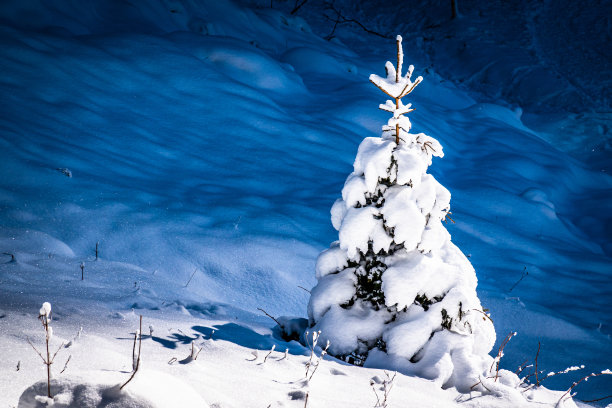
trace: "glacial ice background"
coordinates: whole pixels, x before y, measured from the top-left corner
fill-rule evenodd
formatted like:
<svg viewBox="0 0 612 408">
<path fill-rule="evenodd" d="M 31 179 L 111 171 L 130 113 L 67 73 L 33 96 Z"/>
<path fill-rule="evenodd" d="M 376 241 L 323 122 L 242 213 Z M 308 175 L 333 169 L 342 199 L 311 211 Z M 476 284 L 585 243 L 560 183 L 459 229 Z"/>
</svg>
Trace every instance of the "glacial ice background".
<svg viewBox="0 0 612 408">
<path fill-rule="evenodd" d="M 362 137 L 378 135 L 387 115 L 376 108 L 386 98 L 366 80 L 370 73 L 382 73 L 385 60 L 393 59 L 394 41 L 376 37 L 353 26 L 341 26 L 332 42 L 321 39 L 331 30 L 319 2 L 307 3 L 296 16 L 289 16 L 290 3 L 243 4 L 226 1 L 93 2 L 5 1 L 0 8 L 0 96 L 0 282 L 0 336 L 21 336 L 12 324 L 34 320 L 41 301 L 50 300 L 58 311 L 65 302 L 64 322 L 104 313 L 164 309 L 168 304 L 218 318 L 231 309 L 245 321 L 256 320 L 257 306 L 275 315 L 304 316 L 308 294 L 297 286 L 309 288 L 314 284 L 314 263 L 319 252 L 336 239 L 328 211 L 338 196 Z M 440 140 L 446 157 L 434 161 L 430 171 L 452 193 L 451 208 L 456 223 L 447 225 L 455 243 L 468 255 L 479 276 L 479 296 L 494 318 L 499 342 L 510 330 L 520 333 L 507 347 L 502 364 L 511 370 L 534 355 L 540 340 L 539 365 L 550 371 L 585 363 L 588 372 L 611 367 L 610 308 L 612 277 L 610 145 L 611 63 L 606 48 L 612 31 L 606 4 L 581 8 L 569 1 L 558 7 L 551 3 L 519 2 L 512 11 L 502 4 L 460 1 L 458 20 L 449 21 L 447 3 L 411 5 L 363 2 L 343 9 L 380 33 L 404 35 L 406 59 L 425 80 L 409 98 L 417 110 L 410 115 L 414 128 Z M 580 386 L 578 399 L 606 396 L 612 386 L 610 378 L 598 378 Z M 116 287 L 126 270 L 141 276 L 134 291 Z M 566 388 L 579 374 L 549 379 L 547 387 Z M 80 262 L 97 280 L 80 285 Z M 92 262 L 94 245 L 99 240 L 102 262 Z M 57 169 L 70 169 L 70 178 Z"/>
</svg>

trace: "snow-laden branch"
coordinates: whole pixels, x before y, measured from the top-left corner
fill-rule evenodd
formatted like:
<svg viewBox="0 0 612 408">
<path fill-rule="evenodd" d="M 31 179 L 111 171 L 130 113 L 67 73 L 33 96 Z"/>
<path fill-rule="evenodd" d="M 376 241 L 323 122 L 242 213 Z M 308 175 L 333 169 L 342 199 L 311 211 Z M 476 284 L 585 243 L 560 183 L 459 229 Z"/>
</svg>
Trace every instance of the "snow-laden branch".
<svg viewBox="0 0 612 408">
<path fill-rule="evenodd" d="M 411 79 L 414 69 L 414 65 L 410 65 L 406 74 L 402 76 L 403 56 L 402 37 L 398 35 L 397 38 L 397 68 L 389 61 L 385 64 L 386 74 L 386 78 L 372 73 L 369 78 L 370 81 L 387 95 L 396 100 L 400 99 L 412 92 L 417 85 L 423 80 L 422 76 L 417 77 L 413 82 Z"/>
</svg>

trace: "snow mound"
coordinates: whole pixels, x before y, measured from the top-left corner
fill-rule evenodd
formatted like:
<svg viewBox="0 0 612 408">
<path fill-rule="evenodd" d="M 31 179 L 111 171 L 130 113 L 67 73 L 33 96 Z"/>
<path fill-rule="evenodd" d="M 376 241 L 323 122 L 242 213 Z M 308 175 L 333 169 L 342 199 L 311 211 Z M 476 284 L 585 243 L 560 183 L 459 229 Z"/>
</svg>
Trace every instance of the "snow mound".
<svg viewBox="0 0 612 408">
<path fill-rule="evenodd" d="M 144 370 L 138 372 L 134 379 L 120 391 L 120 385 L 111 385 L 92 382 L 75 378 L 63 378 L 59 380 L 52 380 L 51 387 L 52 399 L 47 398 L 47 381 L 40 381 L 27 388 L 22 394 L 19 400 L 18 408 L 38 408 L 49 406 L 60 408 L 158 408 L 197 407 L 206 408 L 210 406 L 189 386 L 175 377 L 157 371 Z"/>
</svg>

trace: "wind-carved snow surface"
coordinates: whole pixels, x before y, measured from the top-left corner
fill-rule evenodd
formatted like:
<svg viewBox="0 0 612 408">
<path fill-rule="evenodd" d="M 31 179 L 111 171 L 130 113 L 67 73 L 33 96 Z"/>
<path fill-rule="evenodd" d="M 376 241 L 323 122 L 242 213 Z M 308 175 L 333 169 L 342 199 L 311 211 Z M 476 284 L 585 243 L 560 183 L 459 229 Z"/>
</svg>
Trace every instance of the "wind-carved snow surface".
<svg viewBox="0 0 612 408">
<path fill-rule="evenodd" d="M 313 288 L 308 310 L 310 322 L 331 345 L 330 354 L 356 359 L 367 366 L 390 368 L 432 380 L 444 387 L 455 387 L 462 392 L 469 392 L 492 364 L 492 359 L 488 354 L 495 341 L 495 332 L 491 320 L 485 313 L 476 294 L 477 281 L 475 271 L 465 256 L 450 240 L 450 235 L 443 225 L 450 211 L 450 193 L 427 170 L 434 157 L 443 157 L 442 148 L 438 141 L 422 133 L 410 134 L 410 122 L 404 115 L 410 111 L 410 105 L 402 105 L 400 99 L 409 93 L 423 80 L 420 76 L 412 83 L 413 66 L 402 76 L 403 52 L 399 35 L 397 72 L 391 61 L 386 64 L 387 77 L 369 76 L 372 82 L 395 101 L 388 101 L 380 108 L 393 113 L 380 138 L 368 137 L 361 142 L 354 164 L 354 170 L 347 178 L 340 198 L 332 206 L 332 223 L 338 231 L 339 240 L 319 256 L 316 269 L 318 284 Z M 378 283 L 381 287 L 364 290 L 381 291 L 377 298 L 360 292 L 364 278 L 370 283 Z"/>
</svg>

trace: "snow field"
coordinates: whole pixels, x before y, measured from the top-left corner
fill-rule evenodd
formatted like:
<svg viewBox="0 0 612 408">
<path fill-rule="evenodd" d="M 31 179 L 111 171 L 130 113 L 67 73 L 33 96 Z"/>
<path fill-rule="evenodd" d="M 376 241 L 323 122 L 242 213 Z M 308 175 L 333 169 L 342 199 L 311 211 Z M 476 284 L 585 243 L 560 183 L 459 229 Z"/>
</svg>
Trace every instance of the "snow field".
<svg viewBox="0 0 612 408">
<path fill-rule="evenodd" d="M 309 407 L 337 406 L 344 407 L 359 405 L 374 406 L 376 399 L 370 385 L 371 377 L 385 377 L 381 370 L 354 367 L 325 358 L 309 383 L 304 382 L 304 366 L 308 359 L 308 350 L 295 342 L 285 343 L 272 337 L 267 319 L 250 315 L 248 324 L 243 315 L 237 320 L 210 320 L 195 312 L 173 311 L 171 307 L 162 307 L 158 310 L 140 310 L 109 318 L 112 309 L 76 307 L 82 300 L 65 297 L 63 305 L 59 300 L 52 306 L 56 313 L 54 346 L 72 339 L 82 325 L 82 333 L 69 347 L 61 349 L 53 366 L 54 376 L 52 391 L 57 397 L 54 406 L 63 407 L 99 406 L 126 407 L 174 407 L 178 406 L 255 407 L 263 403 L 277 407 L 302 407 L 307 392 Z M 24 336 L 29 336 L 37 347 L 41 345 L 43 334 L 35 313 L 4 310 L 2 353 L 10 357 L 2 361 L 0 380 L 3 404 L 19 400 L 19 407 L 38 407 L 33 397 L 46 394 L 46 381 L 32 385 L 32 378 L 44 378 L 45 372 L 39 358 L 25 341 Z M 451 389 L 442 391 L 434 382 L 397 375 L 389 400 L 392 404 L 440 407 L 466 406 L 471 407 L 505 407 L 503 401 L 490 396 L 459 403 L 455 401 L 468 398 Z M 142 367 L 122 393 L 116 392 L 116 386 L 126 381 L 130 374 L 133 333 L 138 326 L 138 312 L 143 312 Z M 182 364 L 189 354 L 191 340 L 202 349 L 197 360 Z M 552 403 L 555 394 L 539 393 L 533 406 L 540 406 L 544 400 Z M 72 356 L 65 372 L 58 374 L 68 356 Z M 100 317 L 96 322 L 89 319 L 96 311 Z M 277 349 L 263 362 L 272 345 Z M 20 361 L 20 371 L 15 370 L 16 361 Z M 284 348 L 289 348 L 288 359 L 284 354 Z M 153 327 L 153 334 L 149 336 L 149 325 Z M 7 330 L 21 326 L 21 331 Z M 251 353 L 256 350 L 257 358 Z"/>
<path fill-rule="evenodd" d="M 327 212 L 339 195 L 362 138 L 377 135 L 389 115 L 376 109 L 381 97 L 367 79 L 389 56 L 388 42 L 349 32 L 342 41 L 326 42 L 312 33 L 305 21 L 270 9 L 254 9 L 230 2 L 164 1 L 129 8 L 101 1 L 67 5 L 63 2 L 6 1 L 0 11 L 0 95 L 0 317 L 2 360 L 0 368 L 1 403 L 15 406 L 21 392 L 44 376 L 42 365 L 23 337 L 27 332 L 33 340 L 42 332 L 35 315 L 44 300 L 53 304 L 55 337 L 71 338 L 83 324 L 87 347 L 79 360 L 75 354 L 65 374 L 82 377 L 92 350 L 100 348 L 100 364 L 88 378 L 94 385 L 106 370 L 130 371 L 130 340 L 118 351 L 115 339 L 128 337 L 140 310 L 159 327 L 173 327 L 167 321 L 196 316 L 181 330 L 224 322 L 248 325 L 257 306 L 275 315 L 305 315 L 308 294 L 296 286 L 313 287 L 316 255 L 336 238 Z M 582 363 L 592 372 L 610 367 L 610 250 L 608 218 L 612 180 L 587 158 L 581 161 L 564 153 L 567 145 L 592 146 L 592 129 L 601 137 L 609 129 L 605 115 L 596 116 L 598 127 L 585 127 L 578 114 L 564 116 L 562 133 L 557 119 L 542 115 L 528 116 L 504 101 L 478 102 L 479 95 L 445 80 L 457 68 L 448 55 L 438 52 L 434 72 L 418 61 L 419 47 L 411 47 L 406 56 L 426 78 L 410 99 L 417 110 L 410 115 L 416 131 L 433 135 L 444 147 L 445 156 L 430 171 L 453 195 L 453 225 L 447 226 L 456 245 L 468 256 L 479 277 L 479 296 L 492 315 L 499 340 L 510 330 L 520 333 L 508 346 L 501 365 L 512 371 L 527 358 L 533 358 L 539 339 L 544 345 L 539 359 L 548 371 Z M 232 407 L 233 390 L 214 398 L 214 390 L 201 390 L 200 379 L 180 379 L 211 405 L 220 400 Z M 580 386 L 578 398 L 601 398 L 610 388 L 609 378 L 598 378 Z M 303 401 L 286 402 L 285 387 L 272 398 L 253 392 L 257 407 L 277 401 L 302 407 Z M 400 378 L 409 385 L 393 390 L 400 399 L 429 384 Z M 358 390 L 372 397 L 368 376 L 351 367 Z M 551 378 L 549 386 L 564 390 L 580 373 Z M 227 339 L 228 351 L 250 333 L 241 331 Z M 153 370 L 168 374 L 165 350 Z M 93 247 L 101 241 L 101 262 L 93 262 Z M 475 398 L 469 403 L 496 406 L 489 398 Z M 85 280 L 80 282 L 80 263 L 85 261 Z M 107 383 L 120 382 L 128 374 L 121 373 Z M 269 327 L 273 323 L 263 318 L 256 327 Z M 429 397 L 448 401 L 430 388 Z M 322 397 L 335 399 L 336 389 Z M 526 266 L 529 274 L 517 284 Z M 25 366 L 14 372 L 18 360 Z"/>
</svg>

